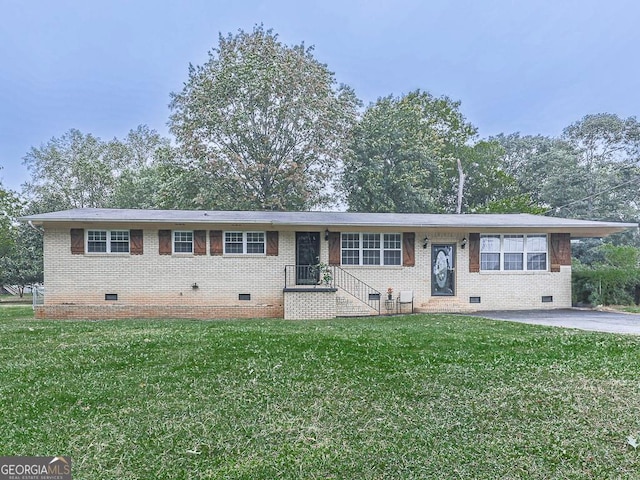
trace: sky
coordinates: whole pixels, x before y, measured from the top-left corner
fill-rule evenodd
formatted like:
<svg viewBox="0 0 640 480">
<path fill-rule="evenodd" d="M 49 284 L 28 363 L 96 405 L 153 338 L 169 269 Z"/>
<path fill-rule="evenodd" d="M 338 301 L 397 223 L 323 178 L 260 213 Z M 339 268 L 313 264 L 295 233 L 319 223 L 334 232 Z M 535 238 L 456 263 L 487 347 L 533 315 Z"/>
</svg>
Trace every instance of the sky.
<svg viewBox="0 0 640 480">
<path fill-rule="evenodd" d="M 106 140 L 123 136 L 142 123 L 168 136 L 169 93 L 180 91 L 187 78 L 189 64 L 200 65 L 208 59 L 208 52 L 217 46 L 219 35 L 251 30 L 256 23 L 272 29 L 286 45 L 313 45 L 316 59 L 327 64 L 338 82 L 352 86 L 365 105 L 383 96 L 404 94 L 419 88 L 437 96 L 445 95 L 461 102 L 460 110 L 478 130 L 480 139 L 502 133 L 560 136 L 563 129 L 586 115 L 607 112 L 626 118 L 640 114 L 640 2 L 633 0 L 481 0 L 339 0 L 308 1 L 300 0 L 185 0 L 181 1 L 147 0 L 0 0 L 0 179 L 3 186 L 17 191 L 31 177 L 22 159 L 31 148 L 37 148 L 73 128 Z"/>
</svg>

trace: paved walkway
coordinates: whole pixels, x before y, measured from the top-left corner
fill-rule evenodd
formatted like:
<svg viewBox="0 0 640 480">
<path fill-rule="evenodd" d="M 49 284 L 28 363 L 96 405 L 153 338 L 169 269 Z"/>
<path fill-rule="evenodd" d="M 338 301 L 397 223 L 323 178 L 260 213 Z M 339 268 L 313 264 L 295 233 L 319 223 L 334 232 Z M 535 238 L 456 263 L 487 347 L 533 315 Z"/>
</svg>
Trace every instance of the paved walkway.
<svg viewBox="0 0 640 480">
<path fill-rule="evenodd" d="M 616 333 L 633 334 L 640 335 L 640 314 L 632 314 L 576 309 L 561 309 L 557 310 L 498 311 L 477 312 L 475 316 L 499 320 L 505 320 L 517 322 L 594 331 Z"/>
</svg>

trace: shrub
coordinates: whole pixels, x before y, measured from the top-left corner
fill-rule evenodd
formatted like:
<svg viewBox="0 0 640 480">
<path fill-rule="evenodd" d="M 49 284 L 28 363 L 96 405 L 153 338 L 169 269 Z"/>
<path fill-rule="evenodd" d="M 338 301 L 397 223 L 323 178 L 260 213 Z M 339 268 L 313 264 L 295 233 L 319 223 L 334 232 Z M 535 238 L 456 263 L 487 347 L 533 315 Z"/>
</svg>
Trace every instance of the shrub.
<svg viewBox="0 0 640 480">
<path fill-rule="evenodd" d="M 590 265 L 574 260 L 572 272 L 572 300 L 574 304 L 587 303 L 594 305 L 610 305 L 614 304 L 625 305 L 638 302 L 638 291 L 640 287 L 640 271 L 638 267 L 640 256 L 640 249 L 630 246 L 616 246 L 609 244 L 605 244 L 598 248 L 603 252 L 604 260 Z"/>
</svg>

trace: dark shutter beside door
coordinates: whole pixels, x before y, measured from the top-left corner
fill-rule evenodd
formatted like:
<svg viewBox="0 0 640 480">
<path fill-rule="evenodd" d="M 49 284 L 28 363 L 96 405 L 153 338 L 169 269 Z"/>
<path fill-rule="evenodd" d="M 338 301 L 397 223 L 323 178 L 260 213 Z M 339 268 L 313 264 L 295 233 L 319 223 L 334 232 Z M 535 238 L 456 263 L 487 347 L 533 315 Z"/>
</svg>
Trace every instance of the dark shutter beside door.
<svg viewBox="0 0 640 480">
<path fill-rule="evenodd" d="M 403 266 L 415 266 L 415 232 L 404 232 L 403 235 Z"/>
<path fill-rule="evenodd" d="M 267 243 L 266 248 L 266 256 L 278 256 L 279 252 L 279 235 L 278 231 L 266 231 L 266 239 Z"/>
<path fill-rule="evenodd" d="M 340 233 L 341 232 L 330 232 L 328 240 L 328 255 L 329 265 L 340 265 L 341 263 Z"/>
<path fill-rule="evenodd" d="M 469 273 L 476 273 L 480 271 L 480 233 L 469 233 Z"/>
</svg>

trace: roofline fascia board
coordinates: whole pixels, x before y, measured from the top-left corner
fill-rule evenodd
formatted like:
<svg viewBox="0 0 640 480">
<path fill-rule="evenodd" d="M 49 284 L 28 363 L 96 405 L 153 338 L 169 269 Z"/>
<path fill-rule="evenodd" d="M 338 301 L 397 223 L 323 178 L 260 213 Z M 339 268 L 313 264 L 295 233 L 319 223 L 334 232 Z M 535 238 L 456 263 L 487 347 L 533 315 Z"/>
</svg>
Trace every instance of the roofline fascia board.
<svg viewBox="0 0 640 480">
<path fill-rule="evenodd" d="M 599 237 L 638 228 L 638 224 L 606 221 L 596 221 L 539 216 L 528 214 L 399 214 L 358 212 L 307 212 L 231 211 L 115 209 L 93 209 L 89 208 L 47 213 L 22 217 L 20 221 L 38 225 L 53 224 L 98 225 L 102 224 L 121 225 L 159 225 L 176 226 L 199 225 L 240 226 L 261 226 L 265 228 L 280 228 L 359 229 L 371 228 L 396 230 L 403 229 L 414 229 L 419 231 L 488 232 L 527 232 L 570 233 L 572 237 Z"/>
<path fill-rule="evenodd" d="M 436 224 L 400 222 L 387 223 L 377 222 L 348 222 L 304 221 L 294 222 L 254 220 L 198 219 L 186 219 L 182 220 L 172 219 L 137 219 L 97 218 L 93 219 L 83 218 L 39 218 L 23 217 L 17 219 L 25 223 L 31 222 L 35 224 L 48 223 L 157 223 L 162 224 L 181 223 L 208 224 L 262 224 L 286 226 L 351 226 L 384 227 L 407 226 L 418 228 L 449 229 L 454 228 L 462 229 L 475 228 L 560 228 L 578 228 L 610 227 L 617 228 L 638 228 L 637 224 L 628 223 L 606 222 L 593 221 L 593 224 L 546 224 L 520 224 L 516 225 L 494 224 L 456 224 L 440 223 Z"/>
</svg>

